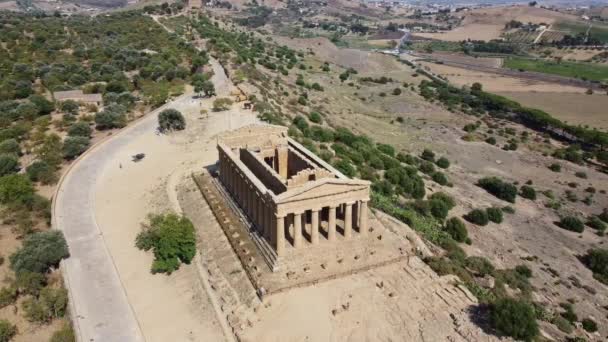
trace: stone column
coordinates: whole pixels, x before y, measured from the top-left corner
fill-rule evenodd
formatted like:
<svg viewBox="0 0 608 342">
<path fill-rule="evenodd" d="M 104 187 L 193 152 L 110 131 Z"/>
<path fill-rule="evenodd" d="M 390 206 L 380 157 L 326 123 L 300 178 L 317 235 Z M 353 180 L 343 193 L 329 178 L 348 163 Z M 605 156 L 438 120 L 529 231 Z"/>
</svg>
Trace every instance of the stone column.
<svg viewBox="0 0 608 342">
<path fill-rule="evenodd" d="M 352 237 L 352 216 L 353 218 L 352 212 L 352 208 L 353 202 L 348 202 L 350 203 L 346 203 L 345 213 L 344 220 L 344 235 L 347 239 Z"/>
<path fill-rule="evenodd" d="M 263 207 L 264 213 L 264 223 L 263 234 L 265 238 L 269 241 L 271 241 L 271 211 L 269 203 L 265 203 L 267 204 Z"/>
<path fill-rule="evenodd" d="M 294 247 L 297 248 L 301 247 L 303 238 L 302 233 L 302 214 L 301 212 L 299 213 L 294 213 Z"/>
<path fill-rule="evenodd" d="M 336 239 L 336 206 L 330 206 L 329 208 L 328 229 L 328 240 L 331 241 L 335 241 Z"/>
<path fill-rule="evenodd" d="M 367 201 L 360 201 L 360 227 L 359 225 L 360 234 L 364 235 L 367 234 L 368 230 L 368 214 Z"/>
<path fill-rule="evenodd" d="M 319 210 L 318 208 L 314 208 L 313 210 L 312 208 L 311 229 L 311 242 L 314 246 L 315 245 L 319 243 Z"/>
<path fill-rule="evenodd" d="M 276 248 L 277 256 L 283 256 L 285 251 L 285 244 L 284 239 L 285 241 L 284 232 L 284 221 L 285 217 L 276 215 L 275 217 L 276 223 Z"/>
</svg>

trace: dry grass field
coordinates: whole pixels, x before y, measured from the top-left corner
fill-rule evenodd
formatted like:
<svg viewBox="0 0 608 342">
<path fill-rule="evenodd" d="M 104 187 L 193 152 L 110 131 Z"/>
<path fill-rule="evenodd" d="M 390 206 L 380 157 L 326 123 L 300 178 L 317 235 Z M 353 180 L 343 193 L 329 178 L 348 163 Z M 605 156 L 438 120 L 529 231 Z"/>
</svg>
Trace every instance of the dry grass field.
<svg viewBox="0 0 608 342">
<path fill-rule="evenodd" d="M 572 93 L 584 93 L 586 89 L 578 87 L 561 85 L 547 82 L 509 77 L 495 74 L 471 70 L 433 63 L 426 62 L 419 63 L 426 69 L 445 77 L 452 83 L 459 86 L 470 86 L 477 81 L 482 84 L 485 90 L 492 92 L 505 92 L 512 91 L 516 89 L 521 92 L 528 92 L 532 91 L 541 92 Z"/>
<path fill-rule="evenodd" d="M 574 124 L 588 125 L 602 129 L 608 130 L 608 95 L 597 93 L 590 95 L 578 93 L 548 92 L 534 92 L 506 91 L 497 93 L 517 101 L 526 106 L 537 108 L 541 109 L 564 121 Z"/>
</svg>

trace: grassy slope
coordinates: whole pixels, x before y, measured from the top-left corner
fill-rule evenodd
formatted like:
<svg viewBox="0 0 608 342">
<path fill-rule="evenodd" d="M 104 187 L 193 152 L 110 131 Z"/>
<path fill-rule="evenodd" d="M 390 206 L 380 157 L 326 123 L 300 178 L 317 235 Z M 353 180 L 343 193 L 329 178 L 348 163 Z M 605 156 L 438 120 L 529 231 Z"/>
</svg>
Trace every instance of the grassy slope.
<svg viewBox="0 0 608 342">
<path fill-rule="evenodd" d="M 589 80 L 602 81 L 608 81 L 608 66 L 600 65 L 595 65 L 586 63 L 564 62 L 559 63 L 550 61 L 529 59 L 525 58 L 513 57 L 505 59 L 504 66 L 511 69 L 540 72 L 544 73 L 576 78 L 584 78 Z"/>
</svg>

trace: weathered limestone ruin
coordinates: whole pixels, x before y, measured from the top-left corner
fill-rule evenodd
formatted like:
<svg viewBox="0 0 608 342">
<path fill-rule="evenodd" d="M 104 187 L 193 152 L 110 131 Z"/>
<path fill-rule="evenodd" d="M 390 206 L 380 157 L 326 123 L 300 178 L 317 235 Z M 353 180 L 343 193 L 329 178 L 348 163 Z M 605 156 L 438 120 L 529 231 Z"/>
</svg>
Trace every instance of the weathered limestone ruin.
<svg viewBox="0 0 608 342">
<path fill-rule="evenodd" d="M 219 153 L 219 179 L 236 204 L 247 217 L 254 231 L 275 255 L 279 259 L 301 248 L 348 239 L 367 234 L 369 230 L 368 204 L 370 189 L 370 182 L 361 180 L 348 178 L 287 135 L 287 128 L 273 125 L 252 125 L 219 135 L 217 146 Z"/>
</svg>

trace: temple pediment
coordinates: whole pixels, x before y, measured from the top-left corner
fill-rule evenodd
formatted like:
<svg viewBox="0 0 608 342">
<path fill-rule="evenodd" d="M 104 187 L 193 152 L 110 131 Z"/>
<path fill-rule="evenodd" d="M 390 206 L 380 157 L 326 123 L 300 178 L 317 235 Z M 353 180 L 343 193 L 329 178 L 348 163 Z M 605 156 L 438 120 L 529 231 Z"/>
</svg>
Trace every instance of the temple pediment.
<svg viewBox="0 0 608 342">
<path fill-rule="evenodd" d="M 369 189 L 369 182 L 361 180 L 352 180 L 330 179 L 328 178 L 306 184 L 300 187 L 295 188 L 283 193 L 276 197 L 276 202 L 278 203 L 294 201 L 307 200 L 324 197 L 335 196 L 350 192 L 365 190 Z"/>
</svg>

